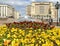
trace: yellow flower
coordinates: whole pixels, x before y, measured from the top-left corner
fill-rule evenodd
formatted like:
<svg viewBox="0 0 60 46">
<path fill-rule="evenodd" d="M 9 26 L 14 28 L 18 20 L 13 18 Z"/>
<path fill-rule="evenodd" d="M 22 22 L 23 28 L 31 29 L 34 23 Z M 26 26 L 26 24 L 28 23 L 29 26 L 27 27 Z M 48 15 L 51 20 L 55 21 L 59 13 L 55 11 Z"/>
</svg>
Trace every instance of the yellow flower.
<svg viewBox="0 0 60 46">
<path fill-rule="evenodd" d="M 41 29 L 38 29 L 38 31 L 41 31 Z"/>
<path fill-rule="evenodd" d="M 23 39 L 19 39 L 20 41 L 20 42 L 24 43 L 24 40 Z"/>
<path fill-rule="evenodd" d="M 14 39 L 12 42 L 12 46 L 19 46 L 19 40 L 18 39 Z"/>
<path fill-rule="evenodd" d="M 12 34 L 12 38 L 16 38 L 18 37 L 14 34 L 13 36 Z"/>
<path fill-rule="evenodd" d="M 25 33 L 26 32 L 24 32 L 20 34 L 22 34 L 24 37 Z"/>
<path fill-rule="evenodd" d="M 34 46 L 34 44 L 30 44 L 30 46 Z"/>
<path fill-rule="evenodd" d="M 36 38 L 39 39 L 39 37 Z"/>
<path fill-rule="evenodd" d="M 34 31 L 30 30 L 28 31 L 31 33 Z"/>
<path fill-rule="evenodd" d="M 19 43 L 15 43 L 15 46 L 19 46 Z"/>
<path fill-rule="evenodd" d="M 46 46 L 53 46 L 53 42 L 52 42 L 48 40 L 46 40 Z"/>
<path fill-rule="evenodd" d="M 44 42 L 44 39 L 40 40 L 43 42 Z"/>
<path fill-rule="evenodd" d="M 19 30 L 19 33 L 24 36 L 25 34 L 24 30 Z"/>
<path fill-rule="evenodd" d="M 24 37 L 29 38 L 33 35 L 30 33 L 28 34 Z"/>
<path fill-rule="evenodd" d="M 3 28 L 4 27 L 8 27 L 5 25 L 0 26 Z"/>
<path fill-rule="evenodd" d="M 46 34 L 47 33 L 43 32 L 42 31 L 41 36 L 46 36 Z"/>
<path fill-rule="evenodd" d="M 21 30 L 23 29 L 19 29 L 19 32 L 23 31 Z"/>
<path fill-rule="evenodd" d="M 10 34 L 7 34 L 7 38 L 11 37 L 10 36 Z"/>
<path fill-rule="evenodd" d="M 54 46 L 53 42 L 51 42 L 50 46 Z"/>
<path fill-rule="evenodd" d="M 37 43 L 36 46 L 39 46 Z"/>
<path fill-rule="evenodd" d="M 46 46 L 46 44 L 42 44 L 42 46 Z"/>
<path fill-rule="evenodd" d="M 11 32 L 17 31 L 17 28 L 13 28 L 12 27 Z"/>
<path fill-rule="evenodd" d="M 60 41 L 59 40 L 56 40 L 54 41 L 58 44 L 56 45 L 60 45 Z"/>
<path fill-rule="evenodd" d="M 54 36 L 52 36 L 51 39 L 54 40 L 57 38 Z"/>
<path fill-rule="evenodd" d="M 34 43 L 35 41 L 34 37 L 33 39 L 32 37 L 31 42 Z"/>
<path fill-rule="evenodd" d="M 39 44 L 41 44 L 41 41 L 39 41 Z"/>
<path fill-rule="evenodd" d="M 12 46 L 15 46 L 15 40 L 12 41 Z"/>
<path fill-rule="evenodd" d="M 1 37 L 3 34 L 0 34 Z"/>
<path fill-rule="evenodd" d="M 57 35 L 56 32 L 54 32 L 52 33 L 56 36 Z"/>
<path fill-rule="evenodd" d="M 0 44 L 0 46 L 2 46 L 2 44 Z"/>
</svg>

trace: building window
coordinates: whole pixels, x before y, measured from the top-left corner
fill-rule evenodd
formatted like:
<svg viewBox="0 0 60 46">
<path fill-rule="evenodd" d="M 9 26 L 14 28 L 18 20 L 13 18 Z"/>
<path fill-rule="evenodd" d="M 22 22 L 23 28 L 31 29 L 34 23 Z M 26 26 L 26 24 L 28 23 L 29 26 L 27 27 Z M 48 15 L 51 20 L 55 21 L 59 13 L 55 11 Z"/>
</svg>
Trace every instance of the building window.
<svg viewBox="0 0 60 46">
<path fill-rule="evenodd" d="M 44 14 L 45 10 L 44 6 L 40 6 L 40 14 Z"/>
</svg>

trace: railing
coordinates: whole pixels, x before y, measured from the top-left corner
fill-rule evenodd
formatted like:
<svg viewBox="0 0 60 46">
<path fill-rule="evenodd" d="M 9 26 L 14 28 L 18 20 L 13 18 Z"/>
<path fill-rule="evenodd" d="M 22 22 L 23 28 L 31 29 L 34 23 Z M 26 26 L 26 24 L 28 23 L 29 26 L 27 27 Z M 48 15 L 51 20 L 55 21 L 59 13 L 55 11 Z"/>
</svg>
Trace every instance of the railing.
<svg viewBox="0 0 60 46">
<path fill-rule="evenodd" d="M 34 15 L 33 18 L 38 19 L 42 21 L 47 21 L 47 22 L 51 21 L 52 17 L 51 19 L 51 16 L 47 15 L 42 16 L 44 15 Z"/>
</svg>

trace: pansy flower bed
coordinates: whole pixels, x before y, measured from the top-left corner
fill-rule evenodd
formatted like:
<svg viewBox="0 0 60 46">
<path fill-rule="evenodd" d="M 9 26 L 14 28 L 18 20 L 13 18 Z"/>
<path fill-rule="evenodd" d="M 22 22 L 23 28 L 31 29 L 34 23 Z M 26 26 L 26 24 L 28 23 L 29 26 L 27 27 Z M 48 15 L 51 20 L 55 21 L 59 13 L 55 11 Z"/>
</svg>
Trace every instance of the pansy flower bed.
<svg viewBox="0 0 60 46">
<path fill-rule="evenodd" d="M 0 46 L 60 46 L 60 28 L 58 28 L 52 25 L 46 24 L 48 23 L 37 22 L 33 22 L 29 21 L 31 22 L 24 21 L 22 22 L 6 23 L 8 24 L 1 26 L 0 27 Z"/>
</svg>

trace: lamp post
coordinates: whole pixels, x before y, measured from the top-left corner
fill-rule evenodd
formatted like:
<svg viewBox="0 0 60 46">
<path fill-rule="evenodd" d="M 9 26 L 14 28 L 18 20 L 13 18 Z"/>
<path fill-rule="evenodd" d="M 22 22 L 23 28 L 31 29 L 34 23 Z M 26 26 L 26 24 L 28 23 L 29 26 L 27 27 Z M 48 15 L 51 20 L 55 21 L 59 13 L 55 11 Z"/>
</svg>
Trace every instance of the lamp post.
<svg viewBox="0 0 60 46">
<path fill-rule="evenodd" d="M 51 7 L 50 5 L 49 12 L 49 24 L 51 25 L 52 24 L 51 19 Z"/>
<path fill-rule="evenodd" d="M 42 17 L 42 23 L 43 21 L 43 15 Z"/>
<path fill-rule="evenodd" d="M 51 20 L 51 16 L 49 16 L 49 24 L 51 25 L 52 24 Z"/>
<path fill-rule="evenodd" d="M 58 15 L 59 5 L 60 5 L 58 1 L 55 5 L 55 7 L 57 10 L 57 27 L 58 25 Z"/>
</svg>

